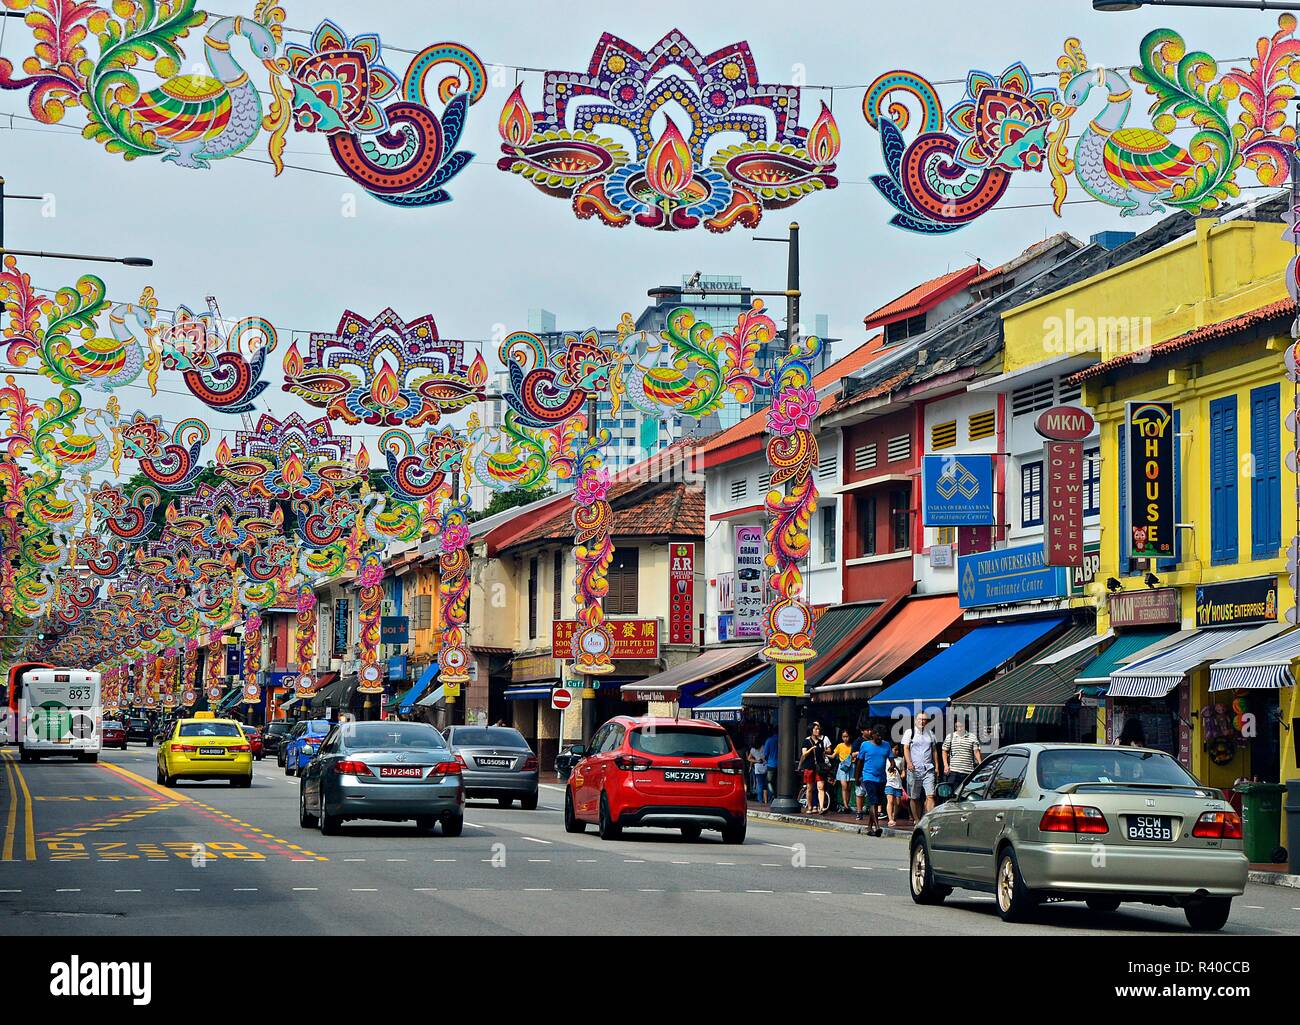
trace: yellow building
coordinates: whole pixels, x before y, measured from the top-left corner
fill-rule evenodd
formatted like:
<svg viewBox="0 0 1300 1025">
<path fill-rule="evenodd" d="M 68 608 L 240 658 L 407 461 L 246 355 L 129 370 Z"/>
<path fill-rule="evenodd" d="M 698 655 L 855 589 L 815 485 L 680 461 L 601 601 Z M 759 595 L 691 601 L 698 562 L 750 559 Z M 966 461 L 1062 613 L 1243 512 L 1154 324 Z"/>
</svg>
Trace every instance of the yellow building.
<svg viewBox="0 0 1300 1025">
<path fill-rule="evenodd" d="M 1164 724 L 1175 752 L 1202 781 L 1224 787 L 1243 777 L 1275 782 L 1300 777 L 1294 730 L 1288 728 L 1300 714 L 1292 673 L 1296 643 L 1285 633 L 1296 596 L 1287 576 L 1285 552 L 1297 527 L 1296 476 L 1282 456 L 1295 443 L 1285 421 L 1293 388 L 1285 377 L 1284 356 L 1295 311 L 1286 294 L 1283 273 L 1293 253 L 1278 222 L 1247 217 L 1189 222 L 1189 233 L 1153 251 L 1019 308 L 1005 317 L 1007 371 L 1012 372 L 1049 358 L 1087 363 L 1065 380 L 1082 388 L 1082 405 L 1092 410 L 1099 424 L 1101 502 L 1100 567 L 1087 593 L 1097 604 L 1099 633 L 1155 626 L 1164 639 L 1132 652 L 1135 660 L 1119 665 L 1098 715 L 1098 740 L 1117 740 L 1127 719 Z M 1125 422 L 1128 401 L 1169 402 L 1173 404 L 1175 557 L 1156 562 L 1128 558 Z M 1265 652 L 1279 671 L 1243 684 L 1245 675 L 1223 675 L 1234 662 L 1250 662 L 1243 652 Z M 1166 708 L 1168 716 L 1143 719 L 1138 706 Z"/>
</svg>

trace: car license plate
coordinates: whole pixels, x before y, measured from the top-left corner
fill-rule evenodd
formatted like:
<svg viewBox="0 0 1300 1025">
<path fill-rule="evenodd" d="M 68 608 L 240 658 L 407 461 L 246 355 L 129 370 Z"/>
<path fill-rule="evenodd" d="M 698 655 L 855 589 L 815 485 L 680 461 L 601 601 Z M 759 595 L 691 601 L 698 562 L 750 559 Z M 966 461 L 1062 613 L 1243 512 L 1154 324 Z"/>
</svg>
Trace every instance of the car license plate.
<svg viewBox="0 0 1300 1025">
<path fill-rule="evenodd" d="M 382 766 L 379 773 L 381 777 L 402 778 L 423 778 L 424 767 L 414 766 Z"/>
<path fill-rule="evenodd" d="M 1127 824 L 1127 835 L 1129 840 L 1146 841 L 1170 841 L 1174 839 L 1171 817 L 1138 815 L 1129 817 Z"/>
<path fill-rule="evenodd" d="M 218 747 L 200 747 L 198 753 L 202 755 L 224 755 L 226 752 L 224 748 Z"/>
<path fill-rule="evenodd" d="M 513 760 L 508 758 L 478 757 L 475 761 L 479 766 L 497 768 L 507 768 L 511 766 Z"/>
<path fill-rule="evenodd" d="M 664 770 L 664 778 L 666 782 L 703 783 L 707 782 L 707 773 L 702 770 Z"/>
</svg>

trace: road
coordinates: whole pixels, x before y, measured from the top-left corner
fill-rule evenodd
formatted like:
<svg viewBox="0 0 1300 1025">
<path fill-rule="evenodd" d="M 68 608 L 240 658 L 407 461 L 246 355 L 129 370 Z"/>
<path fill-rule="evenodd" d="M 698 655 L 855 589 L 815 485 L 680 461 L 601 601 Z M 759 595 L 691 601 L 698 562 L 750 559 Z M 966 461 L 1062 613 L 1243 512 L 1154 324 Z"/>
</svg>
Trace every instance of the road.
<svg viewBox="0 0 1300 1025">
<path fill-rule="evenodd" d="M 989 896 L 958 893 L 939 908 L 917 908 L 908 897 L 905 841 L 751 819 L 746 844 L 726 847 L 714 833 L 693 844 L 670 831 L 629 831 L 616 843 L 562 831 L 560 787 L 545 788 L 537 811 L 470 802 L 461 838 L 418 837 L 408 824 L 350 824 L 332 838 L 297 823 L 297 784 L 269 759 L 257 764 L 251 790 L 204 782 L 165 788 L 154 784 L 154 750 L 134 746 L 126 752 L 106 752 L 97 765 L 49 761 L 20 767 L 14 750 L 5 749 L 0 780 L 0 932 L 11 935 L 202 935 L 335 933 L 533 935 L 602 932 L 649 934 L 826 934 L 844 930 L 879 935 L 1170 934 L 1186 933 L 1185 918 L 1176 910 L 1129 905 L 1114 914 L 1095 914 L 1081 905 L 1052 905 L 1025 924 L 1000 922 Z M 1293 935 L 1300 930 L 1300 892 L 1253 884 L 1234 906 L 1227 933 Z"/>
</svg>

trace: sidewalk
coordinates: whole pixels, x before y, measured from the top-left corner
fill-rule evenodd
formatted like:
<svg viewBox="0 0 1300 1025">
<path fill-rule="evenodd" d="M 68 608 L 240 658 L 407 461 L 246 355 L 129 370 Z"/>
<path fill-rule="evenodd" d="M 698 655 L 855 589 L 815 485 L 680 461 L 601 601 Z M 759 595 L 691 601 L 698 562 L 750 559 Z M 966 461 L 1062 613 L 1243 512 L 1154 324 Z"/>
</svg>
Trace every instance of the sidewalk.
<svg viewBox="0 0 1300 1025">
<path fill-rule="evenodd" d="M 1300 875 L 1288 874 L 1287 866 L 1279 864 L 1264 864 L 1252 863 L 1249 867 L 1248 878 L 1250 882 L 1255 883 L 1296 888 L 1300 888 Z"/>
<path fill-rule="evenodd" d="M 836 813 L 828 812 L 824 814 L 810 815 L 802 812 L 791 814 L 771 812 L 767 804 L 749 800 L 748 805 L 748 817 L 770 821 L 775 821 L 867 835 L 867 819 L 858 820 L 851 814 Z M 907 837 L 911 835 L 913 825 L 909 817 L 898 819 L 893 829 L 882 823 L 881 827 L 883 836 Z"/>
</svg>

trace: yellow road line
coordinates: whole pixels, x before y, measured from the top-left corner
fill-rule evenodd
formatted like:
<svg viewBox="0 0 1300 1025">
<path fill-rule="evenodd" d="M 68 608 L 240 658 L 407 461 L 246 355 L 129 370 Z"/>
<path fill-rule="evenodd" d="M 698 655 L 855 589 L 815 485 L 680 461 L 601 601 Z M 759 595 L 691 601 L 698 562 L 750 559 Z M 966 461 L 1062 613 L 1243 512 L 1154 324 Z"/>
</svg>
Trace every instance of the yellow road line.
<svg viewBox="0 0 1300 1025">
<path fill-rule="evenodd" d="M 13 860 L 14 839 L 16 834 L 18 795 L 18 790 L 15 783 L 9 753 L 6 751 L 0 754 L 0 759 L 3 763 L 10 797 L 3 848 L 0 852 L 0 857 L 5 861 Z"/>
<path fill-rule="evenodd" d="M 28 861 L 36 861 L 35 834 L 33 812 L 33 801 L 21 769 L 19 765 L 11 763 L 17 775 L 24 797 L 25 854 Z"/>
<path fill-rule="evenodd" d="M 11 798 L 7 816 L 5 840 L 3 849 L 0 853 L 4 860 L 13 860 L 14 841 L 17 833 L 17 812 L 20 790 L 23 798 L 24 814 L 24 855 L 26 860 L 32 861 L 36 860 L 35 835 L 31 795 L 19 765 L 14 761 L 12 756 L 7 750 L 3 755 Z"/>
<path fill-rule="evenodd" d="M 103 761 L 96 763 L 102 768 L 115 773 L 160 795 L 168 801 L 187 802 L 192 802 L 192 799 L 179 792 L 161 785 L 122 767 Z"/>
</svg>

